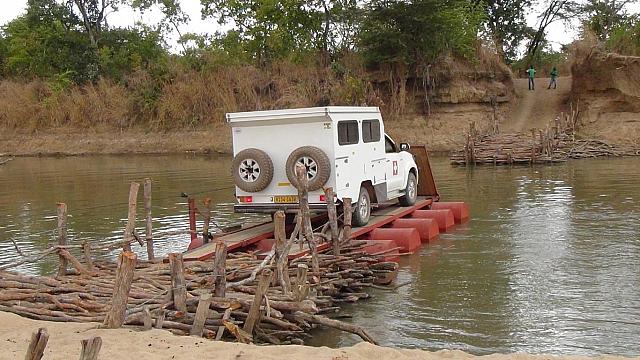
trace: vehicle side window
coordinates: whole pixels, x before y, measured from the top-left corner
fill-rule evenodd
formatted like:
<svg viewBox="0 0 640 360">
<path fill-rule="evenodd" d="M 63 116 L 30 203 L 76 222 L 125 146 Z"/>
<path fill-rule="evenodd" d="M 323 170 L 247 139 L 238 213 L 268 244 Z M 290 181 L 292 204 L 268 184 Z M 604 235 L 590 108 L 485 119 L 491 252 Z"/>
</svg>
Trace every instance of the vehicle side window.
<svg viewBox="0 0 640 360">
<path fill-rule="evenodd" d="M 338 141 L 339 145 L 346 145 L 357 144 L 359 141 L 359 136 L 358 121 L 339 121 L 338 124 Z"/>
<path fill-rule="evenodd" d="M 395 144 L 392 142 L 390 138 L 385 136 L 385 153 L 396 153 L 397 151 Z"/>
<path fill-rule="evenodd" d="M 364 120 L 362 123 L 362 135 L 364 143 L 376 142 L 380 141 L 380 124 L 379 120 Z"/>
</svg>

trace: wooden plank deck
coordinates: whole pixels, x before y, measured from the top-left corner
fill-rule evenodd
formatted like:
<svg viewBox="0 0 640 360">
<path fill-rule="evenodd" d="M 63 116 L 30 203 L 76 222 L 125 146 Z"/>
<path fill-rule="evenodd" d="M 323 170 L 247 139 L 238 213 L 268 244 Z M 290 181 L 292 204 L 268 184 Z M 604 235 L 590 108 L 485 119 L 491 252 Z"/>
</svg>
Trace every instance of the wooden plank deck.
<svg viewBox="0 0 640 360">
<path fill-rule="evenodd" d="M 352 238 L 356 238 L 365 234 L 375 229 L 386 225 L 417 210 L 422 209 L 432 204 L 431 198 L 419 197 L 415 205 L 411 207 L 400 207 L 395 203 L 388 203 L 382 204 L 372 212 L 371 218 L 368 225 L 352 229 Z M 265 239 L 272 239 L 273 235 L 274 227 L 272 222 L 269 222 L 249 227 L 230 234 L 224 235 L 215 239 L 224 241 L 228 247 L 228 252 L 251 245 Z M 198 248 L 185 252 L 182 258 L 186 261 L 203 260 L 211 258 L 215 252 L 215 242 L 211 242 Z M 307 244 L 301 249 L 295 245 L 289 256 L 291 259 L 300 257 L 308 254 L 310 251 Z M 323 243 L 318 245 L 318 250 L 322 250 L 328 246 L 328 243 Z"/>
</svg>

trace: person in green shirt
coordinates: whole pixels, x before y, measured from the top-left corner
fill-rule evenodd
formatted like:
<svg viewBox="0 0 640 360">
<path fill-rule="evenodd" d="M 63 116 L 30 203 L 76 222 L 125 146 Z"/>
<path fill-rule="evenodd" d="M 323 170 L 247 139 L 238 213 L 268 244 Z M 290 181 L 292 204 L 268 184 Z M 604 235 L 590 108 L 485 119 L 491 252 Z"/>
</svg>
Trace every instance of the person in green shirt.
<svg viewBox="0 0 640 360">
<path fill-rule="evenodd" d="M 528 75 L 529 83 L 528 81 L 529 86 L 529 90 L 535 90 L 535 80 L 534 82 L 536 70 L 534 69 L 533 65 L 530 65 L 529 69 L 526 71 Z"/>
<path fill-rule="evenodd" d="M 559 75 L 559 73 L 556 67 L 554 66 L 550 74 L 551 79 L 549 84 L 548 89 L 551 89 L 552 84 L 555 90 L 557 87 L 557 79 Z"/>
</svg>

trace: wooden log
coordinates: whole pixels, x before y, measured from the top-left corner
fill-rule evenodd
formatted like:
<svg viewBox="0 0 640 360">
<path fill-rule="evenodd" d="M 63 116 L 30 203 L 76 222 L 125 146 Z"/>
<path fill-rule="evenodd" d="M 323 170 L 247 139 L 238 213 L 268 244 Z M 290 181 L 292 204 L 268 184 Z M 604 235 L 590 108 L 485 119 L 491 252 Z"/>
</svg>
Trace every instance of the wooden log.
<svg viewBox="0 0 640 360">
<path fill-rule="evenodd" d="M 90 273 L 94 271 L 93 262 L 91 254 L 91 246 L 89 242 L 87 241 L 82 241 L 83 254 L 87 269 Z"/>
<path fill-rule="evenodd" d="M 99 337 L 90 337 L 92 338 L 81 340 L 82 348 L 80 356 L 80 360 L 97 360 L 102 344 L 102 339 Z"/>
<path fill-rule="evenodd" d="M 345 243 L 351 240 L 352 225 L 352 202 L 351 198 L 343 198 L 343 233 L 342 242 Z"/>
<path fill-rule="evenodd" d="M 225 310 L 225 311 L 222 318 L 223 324 L 227 323 L 231 315 L 233 309 L 230 307 Z M 226 327 L 227 326 L 223 325 L 219 327 L 217 331 L 215 340 L 221 340 L 224 334 L 224 331 Z"/>
<path fill-rule="evenodd" d="M 333 252 L 335 256 L 340 256 L 340 246 L 339 231 L 337 219 L 337 211 L 335 203 L 334 194 L 333 189 L 329 187 L 324 190 L 328 213 L 329 222 L 331 239 L 332 244 Z"/>
<path fill-rule="evenodd" d="M 296 285 L 294 289 L 294 297 L 297 302 L 304 300 L 307 296 L 309 291 L 309 285 L 307 284 L 307 280 L 308 266 L 304 264 L 298 264 L 297 268 Z"/>
<path fill-rule="evenodd" d="M 270 284 L 272 276 L 272 271 L 268 269 L 264 269 L 261 274 L 254 298 L 252 303 L 246 320 L 243 327 L 244 331 L 249 334 L 253 334 L 253 331 L 256 324 L 259 324 L 261 316 L 261 312 L 260 309 L 263 298 L 266 294 L 268 288 Z"/>
<path fill-rule="evenodd" d="M 287 243 L 285 224 L 285 213 L 282 211 L 277 211 L 274 216 L 274 226 L 275 248 L 275 252 L 276 270 L 274 280 L 275 285 L 280 285 L 283 293 L 285 295 L 290 293 L 290 284 L 287 278 L 288 276 L 288 257 L 289 253 Z"/>
<path fill-rule="evenodd" d="M 140 184 L 135 182 L 131 182 L 128 203 L 128 218 L 126 227 L 124 233 L 124 238 L 123 251 L 131 251 L 131 243 L 134 239 L 135 224 L 136 220 L 137 197 Z"/>
<path fill-rule="evenodd" d="M 43 353 L 46 347 L 48 341 L 49 335 L 45 328 L 40 328 L 32 334 L 31 340 L 29 345 L 25 356 L 25 360 L 38 360 L 43 357 Z"/>
<path fill-rule="evenodd" d="M 58 243 L 59 246 L 63 247 L 67 245 L 67 205 L 64 203 L 57 203 L 57 221 Z M 67 259 L 59 253 L 59 266 L 57 275 L 60 277 L 66 275 L 67 263 Z"/>
<path fill-rule="evenodd" d="M 187 292 L 184 274 L 184 267 L 183 258 L 181 253 L 170 253 L 168 256 L 171 269 L 171 292 L 175 308 L 179 311 L 187 311 L 186 304 Z"/>
<path fill-rule="evenodd" d="M 373 344 L 378 344 L 364 329 L 358 326 L 333 319 L 320 315 L 313 315 L 301 312 L 296 312 L 293 316 L 305 321 L 322 325 L 353 333 L 361 337 L 363 340 Z"/>
<path fill-rule="evenodd" d="M 118 258 L 118 264 L 111 303 L 111 307 L 106 315 L 104 322 L 104 326 L 108 328 L 118 328 L 122 326 L 125 320 L 125 315 L 136 263 L 137 258 L 136 254 L 127 251 L 123 251 Z"/>
<path fill-rule="evenodd" d="M 65 259 L 66 261 L 71 262 L 71 263 L 78 273 L 82 275 L 90 275 L 91 273 L 72 255 L 66 249 L 62 248 L 61 247 L 58 251 L 59 255 Z"/>
<path fill-rule="evenodd" d="M 214 286 L 214 296 L 224 298 L 226 290 L 226 267 L 227 249 L 227 245 L 222 241 L 220 240 L 216 242 L 214 264 L 213 268 Z"/>
<path fill-rule="evenodd" d="M 148 178 L 144 180 L 144 207 L 146 216 L 145 237 L 146 246 L 147 252 L 147 257 L 149 261 L 155 260 L 152 228 L 152 210 L 151 206 L 152 196 L 152 180 Z"/>
<path fill-rule="evenodd" d="M 305 167 L 299 164 L 297 164 L 295 169 L 298 186 L 299 206 L 302 219 L 302 227 L 303 225 L 302 233 L 308 244 L 311 253 L 312 261 L 312 269 L 315 275 L 319 273 L 317 246 L 316 240 L 313 233 L 313 230 L 310 218 L 310 213 L 308 199 L 308 175 Z"/>
<path fill-rule="evenodd" d="M 203 199 L 204 210 L 201 212 L 203 216 L 203 243 L 206 243 L 205 244 L 210 242 L 209 233 L 209 229 L 211 217 L 211 199 L 207 197 L 207 198 Z"/>
<path fill-rule="evenodd" d="M 203 332 L 204 326 L 210 312 L 209 308 L 211 301 L 211 293 L 203 293 L 200 297 L 192 327 L 190 331 L 190 335 L 195 336 L 201 337 Z"/>
</svg>

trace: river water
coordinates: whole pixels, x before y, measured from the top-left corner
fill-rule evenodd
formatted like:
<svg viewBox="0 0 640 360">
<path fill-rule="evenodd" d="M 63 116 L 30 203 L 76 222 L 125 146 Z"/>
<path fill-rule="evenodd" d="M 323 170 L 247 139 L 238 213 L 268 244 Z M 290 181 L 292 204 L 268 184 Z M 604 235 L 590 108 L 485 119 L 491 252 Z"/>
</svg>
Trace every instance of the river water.
<svg viewBox="0 0 640 360">
<path fill-rule="evenodd" d="M 374 299 L 345 307 L 353 322 L 366 327 L 383 345 L 428 349 L 459 349 L 476 354 L 518 352 L 564 354 L 601 354 L 640 355 L 640 158 L 585 160 L 545 167 L 482 167 L 471 170 L 449 166 L 446 158 L 434 158 L 433 169 L 443 200 L 465 200 L 471 205 L 471 221 L 454 229 L 413 256 L 403 258 L 398 283 L 410 283 L 393 291 L 373 291 Z M 0 264 L 19 259 L 10 238 L 14 240 L 23 252 L 45 249 L 54 242 L 55 204 L 61 200 L 68 204 L 70 242 L 88 239 L 96 245 L 115 242 L 121 239 L 127 212 L 128 182 L 149 177 L 154 180 L 153 197 L 154 230 L 157 234 L 156 248 L 159 253 L 183 250 L 189 242 L 188 235 L 175 233 L 187 229 L 186 200 L 179 195 L 183 192 L 199 198 L 210 196 L 216 204 L 213 213 L 215 222 L 220 226 L 260 220 L 260 216 L 239 216 L 232 213 L 233 192 L 228 169 L 231 159 L 181 156 L 102 156 L 67 158 L 20 158 L 0 167 Z M 356 343 L 355 337 L 323 329 L 315 334 L 313 345 L 343 346 Z M 19 271 L 46 275 L 57 265 L 54 258 L 34 264 L 20 266 Z"/>
</svg>

